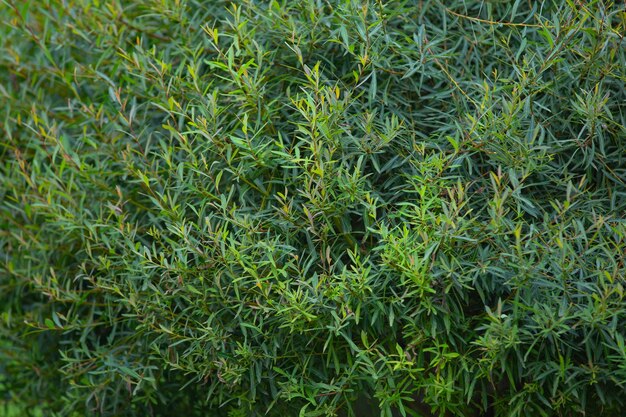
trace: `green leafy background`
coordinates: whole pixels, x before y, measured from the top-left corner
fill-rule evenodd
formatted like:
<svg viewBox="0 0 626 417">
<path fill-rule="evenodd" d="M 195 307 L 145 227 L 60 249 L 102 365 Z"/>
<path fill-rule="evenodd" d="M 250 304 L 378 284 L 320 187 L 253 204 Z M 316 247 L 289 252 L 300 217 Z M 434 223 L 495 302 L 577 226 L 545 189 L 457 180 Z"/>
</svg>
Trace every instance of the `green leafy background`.
<svg viewBox="0 0 626 417">
<path fill-rule="evenodd" d="M 514 416 L 622 415 L 626 400 L 625 201 L 626 185 L 626 7 L 620 1 L 344 1 L 57 0 L 1 0 L 0 9 L 0 415 L 93 416 Z"/>
</svg>

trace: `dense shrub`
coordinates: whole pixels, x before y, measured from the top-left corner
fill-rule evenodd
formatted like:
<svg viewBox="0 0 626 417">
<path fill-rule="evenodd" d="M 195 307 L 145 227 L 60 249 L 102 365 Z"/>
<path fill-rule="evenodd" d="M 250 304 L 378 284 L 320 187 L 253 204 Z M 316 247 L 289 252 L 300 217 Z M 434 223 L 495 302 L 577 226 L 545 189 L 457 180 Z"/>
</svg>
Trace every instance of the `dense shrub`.
<svg viewBox="0 0 626 417">
<path fill-rule="evenodd" d="M 0 7 L 0 131 L 0 395 L 6 407 L 53 416 L 317 416 L 348 415 L 527 416 L 621 415 L 626 402 L 626 302 L 624 298 L 626 211 L 626 8 L 618 1 L 352 1 L 292 0 L 225 2 L 214 0 L 2 0 Z"/>
</svg>

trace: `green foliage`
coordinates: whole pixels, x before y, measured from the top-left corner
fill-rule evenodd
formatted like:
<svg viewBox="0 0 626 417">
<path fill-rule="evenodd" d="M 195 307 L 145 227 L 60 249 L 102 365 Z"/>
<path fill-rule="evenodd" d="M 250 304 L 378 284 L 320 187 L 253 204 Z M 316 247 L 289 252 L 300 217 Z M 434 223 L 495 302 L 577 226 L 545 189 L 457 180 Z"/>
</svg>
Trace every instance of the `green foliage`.
<svg viewBox="0 0 626 417">
<path fill-rule="evenodd" d="M 625 289 L 626 209 L 626 9 L 622 1 L 356 1 L 288 0 L 228 2 L 192 0 L 1 0 L 0 5 L 0 373 L 0 414 L 40 406 L 44 416 L 353 416 L 527 416 L 622 415 L 626 402 L 626 311 Z"/>
</svg>

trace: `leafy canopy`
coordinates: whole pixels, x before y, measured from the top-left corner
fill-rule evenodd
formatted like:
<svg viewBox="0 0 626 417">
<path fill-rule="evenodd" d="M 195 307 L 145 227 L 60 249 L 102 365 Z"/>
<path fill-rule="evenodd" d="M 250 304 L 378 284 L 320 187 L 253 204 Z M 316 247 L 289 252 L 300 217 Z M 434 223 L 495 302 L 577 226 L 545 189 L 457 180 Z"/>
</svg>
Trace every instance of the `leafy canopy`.
<svg viewBox="0 0 626 417">
<path fill-rule="evenodd" d="M 3 0 L 0 4 L 0 398 L 0 410 L 50 416 L 335 416 L 527 416 L 620 415 L 626 404 L 625 297 L 626 197 L 626 7 L 619 1 L 527 1 L 289 0 L 225 2 L 218 0 Z"/>
</svg>

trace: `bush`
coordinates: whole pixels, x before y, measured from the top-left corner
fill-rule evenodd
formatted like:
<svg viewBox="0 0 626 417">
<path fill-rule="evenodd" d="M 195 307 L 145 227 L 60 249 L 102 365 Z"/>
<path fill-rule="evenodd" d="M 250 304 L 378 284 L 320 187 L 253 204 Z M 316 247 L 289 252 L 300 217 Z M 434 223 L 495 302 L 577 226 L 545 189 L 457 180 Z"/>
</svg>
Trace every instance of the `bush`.
<svg viewBox="0 0 626 417">
<path fill-rule="evenodd" d="M 624 297 L 626 211 L 626 5 L 610 1 L 487 2 L 286 0 L 229 2 L 190 0 L 4 0 L 0 6 L 0 81 L 2 142 L 0 149 L 0 392 L 8 410 L 17 407 L 47 416 L 336 416 L 527 416 L 621 415 L 626 403 L 626 301 Z"/>
</svg>

